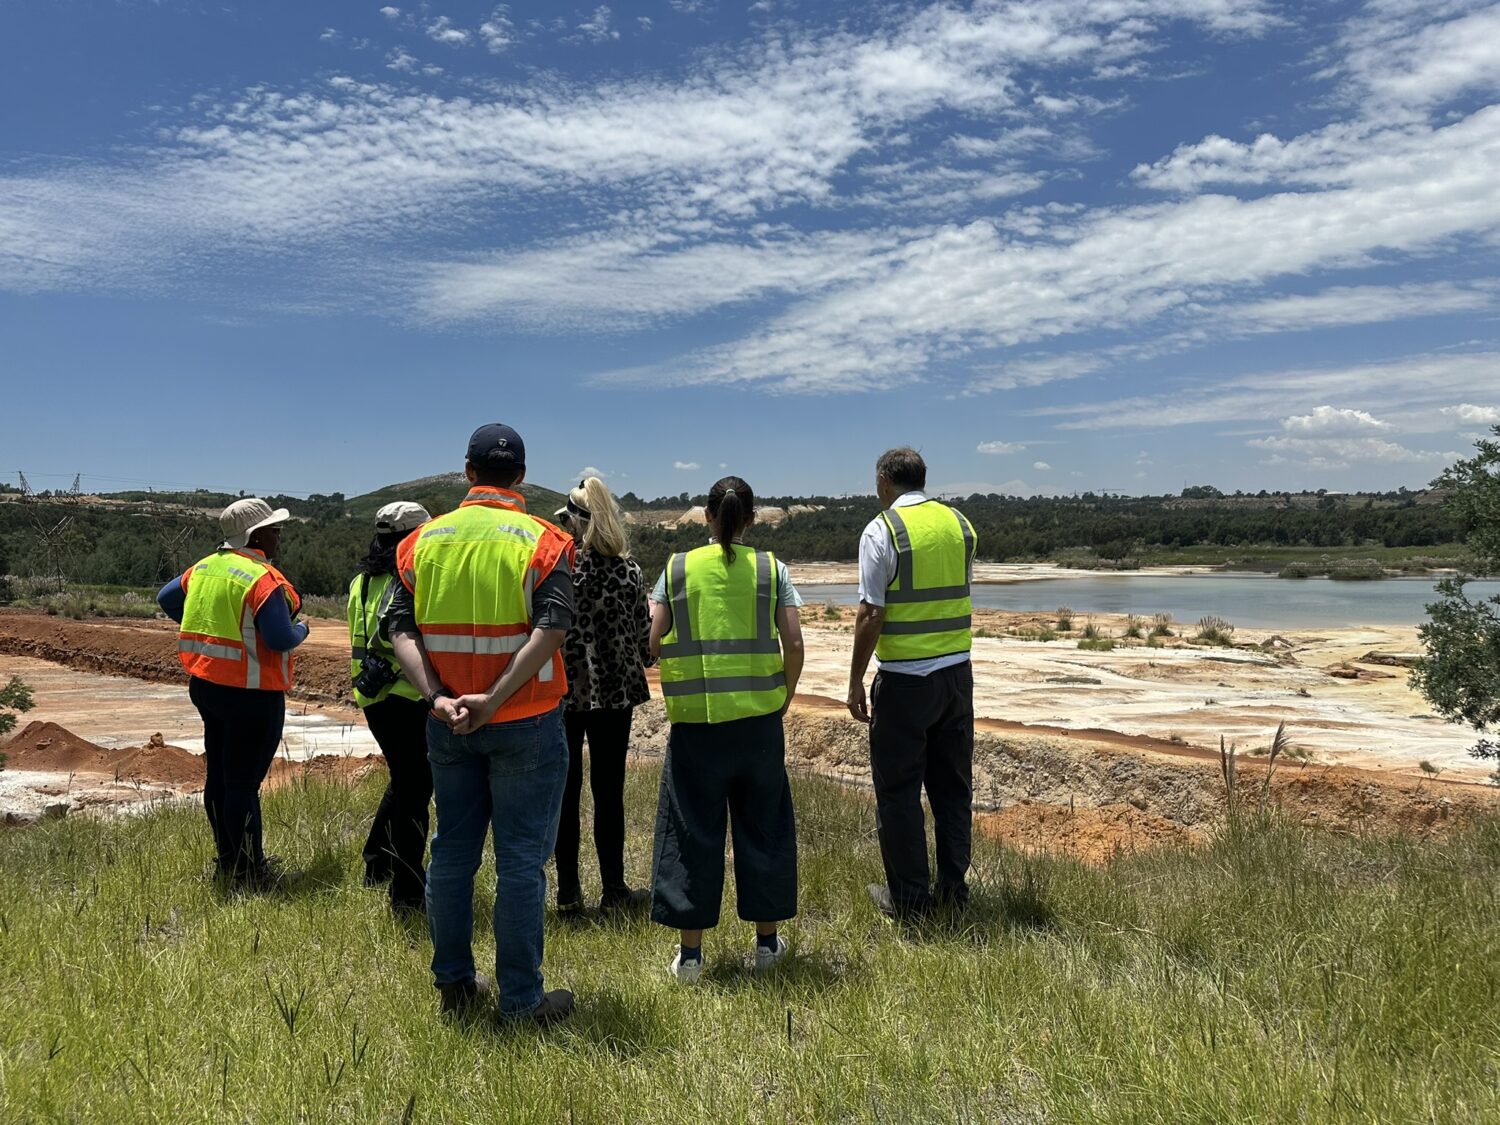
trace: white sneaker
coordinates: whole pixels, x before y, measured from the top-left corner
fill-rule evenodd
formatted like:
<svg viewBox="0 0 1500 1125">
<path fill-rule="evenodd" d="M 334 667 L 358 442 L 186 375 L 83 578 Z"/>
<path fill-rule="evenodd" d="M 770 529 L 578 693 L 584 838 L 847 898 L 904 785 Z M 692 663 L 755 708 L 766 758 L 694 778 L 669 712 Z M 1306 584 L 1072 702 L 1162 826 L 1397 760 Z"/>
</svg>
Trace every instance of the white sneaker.
<svg viewBox="0 0 1500 1125">
<path fill-rule="evenodd" d="M 755 952 L 755 971 L 761 972 L 771 969 L 785 958 L 789 951 L 789 946 L 785 938 L 777 934 L 775 949 L 769 949 L 763 946 L 757 941 Z"/>
<path fill-rule="evenodd" d="M 680 984 L 693 984 L 698 981 L 702 971 L 704 962 L 701 956 L 685 962 L 683 961 L 680 948 L 669 967 L 669 975 Z"/>
</svg>

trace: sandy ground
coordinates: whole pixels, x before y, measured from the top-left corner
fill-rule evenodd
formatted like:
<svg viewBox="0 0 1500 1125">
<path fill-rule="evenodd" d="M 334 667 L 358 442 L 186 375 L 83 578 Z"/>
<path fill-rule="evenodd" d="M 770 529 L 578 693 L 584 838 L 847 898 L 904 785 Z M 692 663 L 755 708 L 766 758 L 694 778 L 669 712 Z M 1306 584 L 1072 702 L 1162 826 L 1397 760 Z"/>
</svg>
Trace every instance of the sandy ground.
<svg viewBox="0 0 1500 1125">
<path fill-rule="evenodd" d="M 1265 793 L 1301 820 L 1353 831 L 1396 829 L 1438 833 L 1495 804 L 1500 791 L 1482 782 L 1488 771 L 1466 755 L 1470 736 L 1437 720 L 1406 685 L 1404 668 L 1358 662 L 1370 650 L 1407 654 L 1416 648 L 1415 630 L 1358 628 L 1280 635 L 1241 630 L 1235 649 L 1195 647 L 1174 639 L 1162 648 L 1127 647 L 1106 653 L 1078 650 L 1075 638 L 1045 643 L 1007 637 L 1005 630 L 1043 623 L 1041 616 L 980 610 L 976 646 L 975 792 L 981 829 L 1015 846 L 1099 860 L 1136 848 L 1197 841 L 1223 820 L 1225 796 L 1217 749 L 1221 733 L 1240 748 L 1247 784 L 1258 795 L 1266 770 L 1254 755 L 1283 720 L 1302 760 L 1283 760 Z M 0 610 L 0 678 L 18 673 L 34 687 L 38 707 L 21 721 L 56 724 L 62 733 L 36 728 L 12 767 L 0 772 L 0 812 L 21 819 L 103 806 L 130 808 L 196 791 L 185 763 L 201 751 L 201 729 L 175 658 L 175 632 L 159 621 L 88 622 Z M 365 770 L 376 748 L 347 697 L 348 669 L 343 623 L 317 620 L 300 660 L 277 779 L 299 769 L 349 777 Z M 788 758 L 793 767 L 868 788 L 867 734 L 844 710 L 853 610 L 827 621 L 820 606 L 805 610 L 808 664 L 788 726 Z M 639 711 L 632 750 L 649 761 L 664 751 L 666 723 L 660 702 Z M 70 737 L 86 741 L 64 761 L 48 759 Z M 1095 617 L 1118 634 L 1122 623 Z"/>
<path fill-rule="evenodd" d="M 1355 628 L 1274 634 L 1266 631 L 1239 630 L 1234 649 L 1192 646 L 1177 638 L 1156 649 L 1136 643 L 1107 652 L 1078 650 L 1076 634 L 1048 643 L 1003 636 L 1005 630 L 1051 624 L 1045 615 L 978 611 L 976 629 L 1000 635 L 975 637 L 975 714 L 1021 730 L 1134 735 L 1217 749 L 1221 734 L 1245 752 L 1268 745 L 1279 722 L 1285 722 L 1293 745 L 1316 761 L 1421 776 L 1420 762 L 1458 778 L 1482 780 L 1491 770 L 1468 756 L 1474 733 L 1441 721 L 1407 684 L 1405 668 L 1359 662 L 1369 652 L 1408 654 L 1419 650 L 1415 628 Z M 821 606 L 804 613 L 808 656 L 800 692 L 842 702 L 847 692 L 853 611 L 845 607 L 839 622 L 823 622 Z M 1095 622 L 1119 636 L 1125 620 L 1096 615 Z"/>
</svg>

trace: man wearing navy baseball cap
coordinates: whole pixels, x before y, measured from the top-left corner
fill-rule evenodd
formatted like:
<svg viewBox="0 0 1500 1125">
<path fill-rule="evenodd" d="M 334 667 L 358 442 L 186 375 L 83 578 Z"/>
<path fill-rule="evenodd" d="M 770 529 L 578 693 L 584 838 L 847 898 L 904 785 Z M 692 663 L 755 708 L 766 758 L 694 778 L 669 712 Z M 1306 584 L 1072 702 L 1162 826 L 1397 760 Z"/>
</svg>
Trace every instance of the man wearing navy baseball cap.
<svg viewBox="0 0 1500 1125">
<path fill-rule="evenodd" d="M 433 950 L 432 966 L 444 1013 L 455 1014 L 490 1003 L 490 985 L 476 974 L 472 946 L 474 881 L 488 832 L 493 828 L 497 878 L 493 924 L 499 1016 L 548 1023 L 570 1015 L 574 997 L 566 990 L 543 991 L 542 963 L 545 866 L 555 844 L 569 761 L 560 707 L 567 688 L 561 647 L 573 617 L 572 539 L 555 526 L 529 514 L 518 488 L 525 476 L 525 444 L 514 428 L 495 422 L 477 428 L 468 445 L 464 472 L 472 488 L 457 509 L 417 527 L 396 547 L 399 583 L 385 620 L 402 671 L 428 702 L 427 743 L 437 818 L 425 890 Z"/>
</svg>

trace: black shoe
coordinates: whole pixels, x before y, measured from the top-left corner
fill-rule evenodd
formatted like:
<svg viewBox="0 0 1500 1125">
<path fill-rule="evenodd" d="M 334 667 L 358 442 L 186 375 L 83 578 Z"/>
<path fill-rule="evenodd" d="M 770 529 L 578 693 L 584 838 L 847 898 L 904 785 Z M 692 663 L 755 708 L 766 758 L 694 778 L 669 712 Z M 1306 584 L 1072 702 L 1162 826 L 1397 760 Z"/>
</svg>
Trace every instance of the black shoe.
<svg viewBox="0 0 1500 1125">
<path fill-rule="evenodd" d="M 425 920 L 427 913 L 426 903 L 424 899 L 406 900 L 393 900 L 391 902 L 391 909 L 394 916 L 399 920 Z"/>
<path fill-rule="evenodd" d="M 363 885 L 368 888 L 373 888 L 391 882 L 394 872 L 388 867 L 380 867 L 366 864 L 363 880 Z"/>
<path fill-rule="evenodd" d="M 582 913 L 584 906 L 581 888 L 574 886 L 566 888 L 559 887 L 557 894 L 556 908 L 558 913 L 562 915 L 578 915 Z"/>
<path fill-rule="evenodd" d="M 643 911 L 649 907 L 651 895 L 648 889 L 632 889 L 627 886 L 606 888 L 601 897 L 599 907 L 601 913 L 619 912 L 624 913 L 633 913 Z"/>
<path fill-rule="evenodd" d="M 939 908 L 948 910 L 956 914 L 961 913 L 967 908 L 970 897 L 970 892 L 967 884 L 947 885 L 939 885 L 936 889 L 933 896 L 934 905 Z"/>
<path fill-rule="evenodd" d="M 546 1026 L 569 1018 L 574 1012 L 575 1002 L 573 993 L 565 988 L 547 992 L 531 1012 L 529 1018 L 539 1026 Z"/>
<path fill-rule="evenodd" d="M 261 863 L 229 874 L 228 879 L 230 886 L 234 889 L 254 893 L 265 893 L 279 888 L 290 880 L 290 875 L 283 867 L 279 857 L 269 856 Z"/>
<path fill-rule="evenodd" d="M 477 976 L 471 980 L 437 985 L 440 995 L 440 1014 L 447 1016 L 468 1014 L 489 1001 L 492 992 L 490 982 L 482 976 Z"/>
</svg>

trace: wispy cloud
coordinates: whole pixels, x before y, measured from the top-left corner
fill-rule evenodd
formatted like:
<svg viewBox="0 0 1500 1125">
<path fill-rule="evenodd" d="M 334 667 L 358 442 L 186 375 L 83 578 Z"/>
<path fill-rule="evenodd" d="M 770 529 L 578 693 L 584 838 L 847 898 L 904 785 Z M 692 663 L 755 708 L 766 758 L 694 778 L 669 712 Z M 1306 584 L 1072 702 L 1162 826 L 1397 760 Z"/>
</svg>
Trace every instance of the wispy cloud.
<svg viewBox="0 0 1500 1125">
<path fill-rule="evenodd" d="M 439 16 L 426 25 L 425 30 L 427 36 L 437 42 L 452 46 L 462 46 L 467 44 L 473 36 L 471 32 L 455 25 L 449 16 Z"/>
<path fill-rule="evenodd" d="M 691 461 L 676 460 L 673 464 L 674 469 L 680 471 L 696 471 L 702 467 L 699 463 Z"/>
<path fill-rule="evenodd" d="M 1026 443 L 1002 441 L 987 441 L 978 443 L 977 452 L 988 455 L 1011 455 L 1022 451 L 1027 448 Z"/>
</svg>

